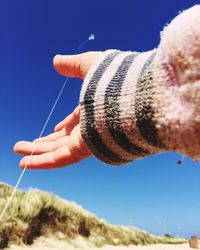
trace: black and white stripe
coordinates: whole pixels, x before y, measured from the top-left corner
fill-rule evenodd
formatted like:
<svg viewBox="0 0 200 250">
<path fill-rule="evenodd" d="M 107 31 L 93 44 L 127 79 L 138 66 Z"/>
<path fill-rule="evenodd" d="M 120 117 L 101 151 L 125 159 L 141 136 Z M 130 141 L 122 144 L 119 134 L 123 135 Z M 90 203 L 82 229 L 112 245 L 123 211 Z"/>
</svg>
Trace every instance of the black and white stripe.
<svg viewBox="0 0 200 250">
<path fill-rule="evenodd" d="M 144 65 L 139 76 L 135 95 L 135 101 L 134 105 L 135 109 L 135 115 L 137 120 L 136 123 L 139 130 L 144 139 L 151 145 L 159 148 L 163 148 L 165 147 L 159 137 L 157 131 L 153 118 L 154 118 L 154 111 L 152 107 L 153 101 L 153 92 L 154 94 L 153 83 L 152 64 L 156 53 L 154 52 L 147 60 Z"/>
<path fill-rule="evenodd" d="M 94 98 L 96 91 L 98 83 L 103 75 L 104 74 L 111 63 L 121 52 L 117 51 L 115 51 L 108 55 L 100 64 L 92 76 L 92 77 L 89 81 L 89 83 L 84 96 L 84 107 L 85 119 L 86 133 L 85 137 L 83 132 L 83 138 L 86 142 L 87 146 L 92 149 L 90 150 L 96 152 L 96 154 L 97 158 L 99 154 L 100 158 L 104 157 L 103 158 L 109 163 L 112 162 L 112 164 L 116 164 L 117 165 L 121 164 L 125 164 L 129 162 L 128 160 L 124 159 L 114 152 L 109 149 L 105 144 L 102 139 L 95 125 Z"/>
<path fill-rule="evenodd" d="M 131 142 L 127 136 L 123 131 L 121 124 L 120 115 L 120 100 L 121 90 L 126 77 L 127 73 L 131 66 L 134 60 L 140 53 L 133 53 L 126 56 L 117 70 L 114 76 L 107 87 L 105 95 L 105 104 L 104 102 L 105 110 L 106 124 L 108 129 L 114 140 L 114 143 L 118 144 L 119 146 L 127 152 L 137 156 L 140 157 L 148 155 L 149 153 L 144 149 Z"/>
</svg>

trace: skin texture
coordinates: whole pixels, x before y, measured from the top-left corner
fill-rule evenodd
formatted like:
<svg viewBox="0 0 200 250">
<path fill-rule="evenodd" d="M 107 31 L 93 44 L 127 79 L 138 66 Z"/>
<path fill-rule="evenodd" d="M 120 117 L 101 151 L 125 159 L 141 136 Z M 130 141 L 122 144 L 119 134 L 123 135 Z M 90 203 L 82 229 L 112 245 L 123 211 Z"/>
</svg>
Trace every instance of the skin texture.
<svg viewBox="0 0 200 250">
<path fill-rule="evenodd" d="M 52 169 L 64 167 L 80 161 L 92 155 L 91 154 L 86 147 L 82 138 L 80 130 L 80 122 L 79 124 L 80 116 L 80 109 L 78 105 L 75 110 L 62 121 L 56 125 L 53 133 L 41 138 L 36 139 L 32 142 L 24 141 L 17 142 L 14 147 L 14 153 L 25 155 L 20 162 L 20 167 L 23 169 L 26 165 L 28 163 L 27 169 Z M 79 78 L 83 80 L 88 71 L 102 52 L 88 52 L 82 54 L 70 56 L 63 55 L 56 55 L 53 60 L 53 64 L 56 71 L 60 74 L 64 76 Z M 30 155 L 34 149 L 34 152 L 32 158 Z"/>
</svg>

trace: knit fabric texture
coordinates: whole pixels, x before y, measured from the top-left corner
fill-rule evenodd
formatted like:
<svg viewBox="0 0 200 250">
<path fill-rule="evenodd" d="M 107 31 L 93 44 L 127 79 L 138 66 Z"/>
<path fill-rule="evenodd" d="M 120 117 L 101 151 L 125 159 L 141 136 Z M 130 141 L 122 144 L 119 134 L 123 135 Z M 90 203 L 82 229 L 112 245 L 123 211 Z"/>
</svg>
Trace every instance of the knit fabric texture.
<svg viewBox="0 0 200 250">
<path fill-rule="evenodd" d="M 154 154 L 166 151 L 174 151 L 189 156 L 194 159 L 200 159 L 200 63 L 200 5 L 196 5 L 176 17 L 164 30 L 161 35 L 161 42 L 157 49 L 150 51 L 141 53 L 128 51 L 124 52 L 117 50 L 108 50 L 102 54 L 88 72 L 82 86 L 80 97 L 80 115 L 81 133 L 84 141 L 89 150 L 99 159 L 105 163 L 112 165 L 123 165 L 135 160 Z"/>
</svg>

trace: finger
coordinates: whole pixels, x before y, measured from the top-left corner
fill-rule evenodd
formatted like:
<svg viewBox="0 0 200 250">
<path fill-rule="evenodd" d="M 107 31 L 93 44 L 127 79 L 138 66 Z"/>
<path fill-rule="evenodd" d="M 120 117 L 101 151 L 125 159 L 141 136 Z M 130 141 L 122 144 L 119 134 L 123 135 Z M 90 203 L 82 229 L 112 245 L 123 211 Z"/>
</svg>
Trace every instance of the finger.
<svg viewBox="0 0 200 250">
<path fill-rule="evenodd" d="M 49 169 L 56 165 L 56 163 L 53 157 L 53 153 L 51 152 L 50 152 L 43 154 L 39 155 L 29 156 L 25 156 L 20 162 L 20 166 L 23 170 L 24 168 L 31 169 Z"/>
<path fill-rule="evenodd" d="M 33 142 L 40 142 L 55 141 L 57 139 L 62 137 L 66 135 L 65 129 L 61 129 L 63 130 L 58 131 L 48 135 L 48 136 L 43 137 L 35 139 Z"/>
<path fill-rule="evenodd" d="M 80 125 L 77 125 L 73 130 L 69 137 L 68 135 L 68 140 L 65 141 L 64 146 L 62 145 L 52 152 L 49 152 L 38 155 L 26 156 L 22 159 L 20 163 L 20 167 L 23 168 L 28 164 L 27 168 L 30 169 L 50 169 L 63 167 L 80 161 L 91 155 L 91 154 L 87 149 L 81 136 L 80 131 Z"/>
<path fill-rule="evenodd" d="M 65 137 L 58 138 L 58 139 L 54 141 L 38 142 L 32 142 L 22 141 L 17 143 L 14 148 L 15 153 L 20 154 L 27 155 L 31 155 L 41 154 L 49 152 L 54 151 L 58 148 L 62 146 L 67 145 L 67 141 L 69 140 L 69 136 L 63 136 Z"/>
<path fill-rule="evenodd" d="M 50 152 L 39 155 L 25 156 L 20 162 L 20 166 L 22 169 L 26 167 L 28 169 L 52 169 L 64 167 L 78 162 L 89 156 L 90 154 L 86 151 L 81 150 L 77 148 L 76 153 L 65 146 L 63 146 L 54 151 L 55 152 Z"/>
<path fill-rule="evenodd" d="M 84 53 L 76 55 L 56 55 L 53 60 L 53 65 L 57 72 L 64 76 L 80 78 L 80 79 L 84 79 L 85 76 L 90 68 L 102 52 L 88 52 Z"/>
<path fill-rule="evenodd" d="M 55 132 L 45 137 L 38 138 L 36 139 L 32 142 L 22 141 L 18 142 L 15 144 L 13 149 L 15 153 L 20 154 L 31 154 L 33 149 L 35 149 L 34 152 L 37 149 L 36 144 L 43 142 L 53 142 L 66 135 L 65 131 L 64 129 L 57 132 Z M 34 146 L 31 145 L 33 144 Z"/>
<path fill-rule="evenodd" d="M 65 129 L 65 131 L 67 135 L 70 134 L 71 130 L 79 123 L 80 113 L 80 106 L 77 106 L 75 110 L 62 121 L 58 124 L 56 125 L 54 130 L 57 132 L 58 131 L 63 129 L 64 127 Z"/>
<path fill-rule="evenodd" d="M 16 143 L 14 147 L 14 149 L 15 153 L 20 154 L 26 155 L 35 154 L 40 154 L 46 152 L 54 151 L 55 150 L 55 146 L 54 141 L 52 142 L 35 142 L 21 141 L 17 143 Z"/>
</svg>

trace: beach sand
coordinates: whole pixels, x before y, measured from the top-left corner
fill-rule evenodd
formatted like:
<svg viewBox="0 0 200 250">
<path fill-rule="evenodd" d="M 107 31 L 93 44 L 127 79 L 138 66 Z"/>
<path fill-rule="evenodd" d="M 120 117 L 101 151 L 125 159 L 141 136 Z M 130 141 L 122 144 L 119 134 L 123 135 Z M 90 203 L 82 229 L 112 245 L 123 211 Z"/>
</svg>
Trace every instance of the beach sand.
<svg viewBox="0 0 200 250">
<path fill-rule="evenodd" d="M 10 250 L 85 250 L 89 249 L 94 250 L 187 250 L 191 249 L 187 243 L 185 244 L 174 245 L 168 244 L 161 244 L 146 246 L 131 246 L 127 247 L 121 246 L 111 246 L 109 245 L 98 248 L 95 247 L 91 245 L 86 241 L 81 238 L 78 239 L 69 243 L 63 240 L 61 240 L 50 238 L 41 237 L 35 241 L 33 245 L 29 246 L 15 246 L 13 245 L 8 248 Z"/>
</svg>

